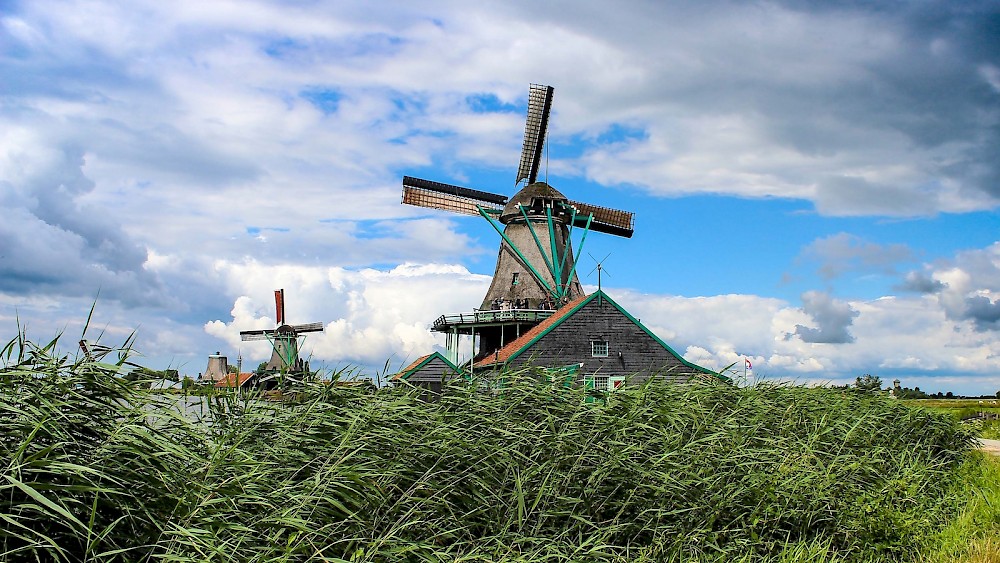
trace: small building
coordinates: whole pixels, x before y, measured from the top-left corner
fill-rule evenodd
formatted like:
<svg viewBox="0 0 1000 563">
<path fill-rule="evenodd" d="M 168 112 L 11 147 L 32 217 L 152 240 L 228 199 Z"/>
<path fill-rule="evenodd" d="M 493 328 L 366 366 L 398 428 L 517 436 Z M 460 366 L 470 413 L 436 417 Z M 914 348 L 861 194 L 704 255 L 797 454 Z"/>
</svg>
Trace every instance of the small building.
<svg viewBox="0 0 1000 563">
<path fill-rule="evenodd" d="M 253 373 L 229 373 L 214 383 L 214 387 L 219 388 L 243 388 L 249 386 L 251 379 L 257 374 Z"/>
<path fill-rule="evenodd" d="M 425 389 L 430 394 L 440 394 L 445 383 L 455 378 L 462 376 L 462 371 L 438 351 L 419 358 L 389 379 L 396 384 L 405 383 Z"/>
<path fill-rule="evenodd" d="M 676 383 L 698 380 L 730 382 L 729 378 L 686 360 L 602 291 L 579 297 L 563 306 L 552 315 L 495 352 L 492 356 L 478 359 L 471 367 L 473 374 L 507 368 L 515 369 L 530 365 L 552 368 L 579 365 L 576 377 L 577 383 L 598 391 L 612 390 L 626 383 L 641 383 L 653 377 Z"/>
</svg>

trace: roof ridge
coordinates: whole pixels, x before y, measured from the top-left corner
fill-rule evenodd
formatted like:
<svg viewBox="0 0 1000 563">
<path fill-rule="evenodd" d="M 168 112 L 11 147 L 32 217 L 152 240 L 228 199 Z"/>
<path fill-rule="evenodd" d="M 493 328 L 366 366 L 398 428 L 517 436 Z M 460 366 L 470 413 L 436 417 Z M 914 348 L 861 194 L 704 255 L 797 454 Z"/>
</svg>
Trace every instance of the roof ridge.
<svg viewBox="0 0 1000 563">
<path fill-rule="evenodd" d="M 552 315 L 530 329 L 514 340 L 497 350 L 494 355 L 484 358 L 478 362 L 473 362 L 472 368 L 491 366 L 504 362 L 513 357 L 536 337 L 543 332 L 555 326 L 572 312 L 603 291 L 598 291 L 589 295 L 583 295 L 565 304 Z"/>
<path fill-rule="evenodd" d="M 436 351 L 429 354 L 424 355 L 418 358 L 410 364 L 392 376 L 391 380 L 395 381 L 403 378 L 404 374 L 417 367 L 423 362 L 429 358 L 434 354 L 439 352 Z"/>
</svg>

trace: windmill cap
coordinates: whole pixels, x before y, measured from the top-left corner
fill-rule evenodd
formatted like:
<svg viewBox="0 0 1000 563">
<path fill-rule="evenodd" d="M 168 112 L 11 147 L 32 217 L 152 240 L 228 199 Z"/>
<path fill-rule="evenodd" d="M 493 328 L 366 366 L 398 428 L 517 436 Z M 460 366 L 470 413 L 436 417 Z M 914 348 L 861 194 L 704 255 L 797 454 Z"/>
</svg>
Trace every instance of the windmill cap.
<svg viewBox="0 0 1000 563">
<path fill-rule="evenodd" d="M 568 200 L 564 195 L 544 182 L 537 182 L 526 186 L 513 196 L 506 204 L 501 214 L 500 221 L 505 224 L 511 221 L 522 217 L 520 208 L 523 206 L 530 209 L 536 200 L 542 200 L 567 202 Z M 532 214 L 530 210 L 526 213 Z"/>
</svg>

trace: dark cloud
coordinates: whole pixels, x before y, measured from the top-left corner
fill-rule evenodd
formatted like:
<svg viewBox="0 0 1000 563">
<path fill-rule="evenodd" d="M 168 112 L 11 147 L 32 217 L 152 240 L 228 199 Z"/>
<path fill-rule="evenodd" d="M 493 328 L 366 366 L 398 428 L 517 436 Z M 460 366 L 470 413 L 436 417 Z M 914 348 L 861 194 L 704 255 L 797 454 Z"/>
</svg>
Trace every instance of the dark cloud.
<svg viewBox="0 0 1000 563">
<path fill-rule="evenodd" d="M 937 293 L 947 288 L 947 284 L 919 272 L 909 272 L 905 277 L 903 283 L 894 286 L 895 289 L 903 291 L 915 292 L 925 294 L 932 294 Z"/>
<path fill-rule="evenodd" d="M 93 182 L 83 174 L 82 149 L 67 146 L 47 151 L 48 161 L 26 165 L 32 172 L 10 181 L 2 179 L 3 194 L 0 199 L 5 208 L 6 220 L 0 223 L 0 291 L 29 295 L 36 294 L 79 296 L 94 296 L 98 293 L 131 306 L 163 304 L 162 285 L 143 267 L 148 257 L 145 248 L 127 235 L 115 219 L 101 210 L 83 202 L 83 198 L 94 188 Z"/>
<path fill-rule="evenodd" d="M 852 308 L 849 303 L 838 301 L 827 294 L 822 292 L 808 292 L 802 295 L 803 305 L 803 311 L 812 317 L 817 327 L 813 328 L 802 325 L 796 325 L 794 336 L 798 336 L 804 343 L 821 343 L 840 344 L 854 342 L 854 338 L 848 331 L 854 320 L 860 313 Z"/>
<path fill-rule="evenodd" d="M 992 301 L 987 297 L 983 296 L 972 296 L 965 299 L 966 310 L 965 313 L 965 318 L 973 321 L 977 331 L 1000 330 L 1000 299 Z"/>
<path fill-rule="evenodd" d="M 611 13 L 598 6 L 567 10 L 555 3 L 542 7 L 530 4 L 531 17 L 599 38 L 623 49 L 623 60 L 635 68 L 634 80 L 589 87 L 578 108 L 559 107 L 564 112 L 577 112 L 577 120 L 627 120 L 661 142 L 659 146 L 631 143 L 619 151 L 606 147 L 596 148 L 584 163 L 589 177 L 639 185 L 654 193 L 711 191 L 744 194 L 766 190 L 768 195 L 810 198 L 823 215 L 925 216 L 948 210 L 995 207 L 1000 201 L 1000 130 L 997 126 L 1000 79 L 990 80 L 1000 65 L 1000 3 L 950 3 L 790 2 L 631 3 L 629 9 Z M 606 72 L 580 77 L 562 76 L 564 83 L 604 80 Z M 633 164 L 634 151 L 645 148 L 658 158 Z M 621 171 L 601 171 L 617 158 L 629 165 Z M 692 169 L 693 161 L 709 162 L 704 168 Z"/>
</svg>

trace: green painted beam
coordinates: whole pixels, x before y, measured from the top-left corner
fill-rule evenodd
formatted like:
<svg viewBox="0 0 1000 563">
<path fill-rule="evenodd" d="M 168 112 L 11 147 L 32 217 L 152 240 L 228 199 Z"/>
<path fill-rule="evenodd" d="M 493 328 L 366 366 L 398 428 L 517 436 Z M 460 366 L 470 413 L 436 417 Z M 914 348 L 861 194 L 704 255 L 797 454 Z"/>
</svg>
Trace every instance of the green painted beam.
<svg viewBox="0 0 1000 563">
<path fill-rule="evenodd" d="M 593 218 L 593 214 L 589 214 L 586 225 L 584 228 L 584 232 L 581 238 L 580 244 L 576 252 L 576 256 L 572 267 L 568 279 L 572 279 L 575 273 L 575 271 L 579 263 L 579 257 L 582 251 L 587 235 L 590 231 L 590 226 L 592 222 Z"/>
<path fill-rule="evenodd" d="M 482 216 L 484 217 L 516 254 L 522 262 L 529 270 L 535 278 L 548 292 L 555 299 L 556 293 L 540 274 L 530 263 L 524 256 L 518 247 L 512 243 L 504 233 L 502 229 L 498 227 L 495 221 L 486 213 L 482 207 L 477 205 L 477 208 Z"/>
<path fill-rule="evenodd" d="M 523 206 L 519 206 L 519 210 L 524 218 L 526 223 L 540 253 L 550 274 L 553 276 L 553 280 L 559 280 L 554 269 L 554 256 L 551 262 L 545 253 L 545 250 L 536 233 L 529 218 L 526 213 Z"/>
<path fill-rule="evenodd" d="M 557 252 L 554 226 L 551 207 L 546 207 L 547 225 L 549 233 L 551 250 L 554 263 L 556 260 Z M 553 272 L 553 277 L 558 295 L 557 299 L 560 300 L 568 293 L 568 287 L 562 283 L 561 271 L 557 267 L 555 272 Z"/>
</svg>

